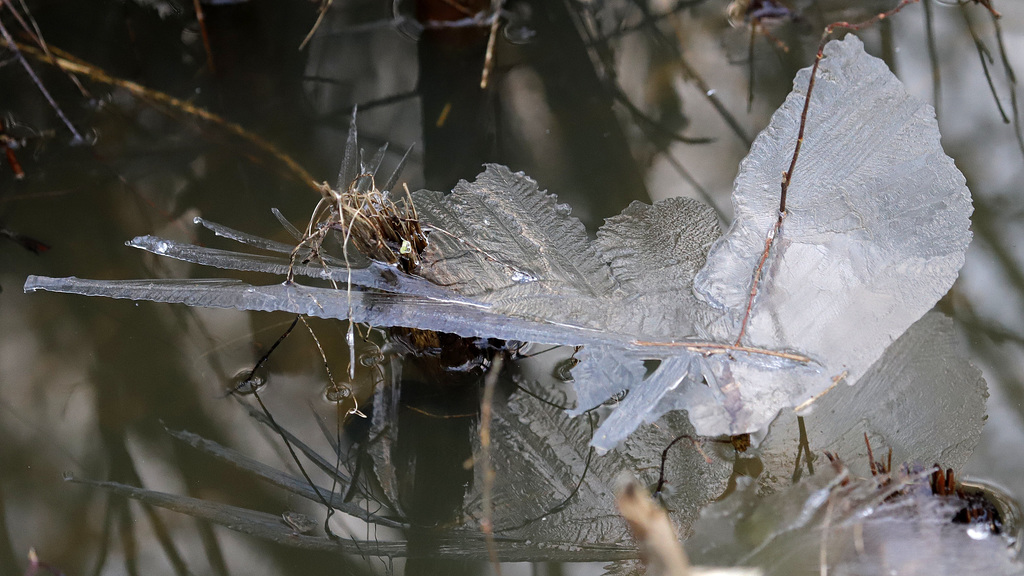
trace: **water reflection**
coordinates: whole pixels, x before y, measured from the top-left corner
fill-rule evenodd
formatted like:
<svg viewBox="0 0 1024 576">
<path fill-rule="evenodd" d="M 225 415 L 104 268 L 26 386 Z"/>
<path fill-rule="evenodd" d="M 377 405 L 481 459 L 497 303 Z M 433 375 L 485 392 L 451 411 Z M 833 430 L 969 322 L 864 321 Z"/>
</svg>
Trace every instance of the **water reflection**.
<svg viewBox="0 0 1024 576">
<path fill-rule="evenodd" d="M 68 147 L 69 138 L 17 65 L 0 69 L 5 85 L 0 104 L 33 139 L 17 153 L 27 179 L 18 182 L 6 166 L 0 175 L 0 211 L 5 227 L 54 247 L 38 257 L 9 242 L 0 244 L 0 375 L 0 432 L 0 515 L 6 522 L 0 553 L 0 573 L 21 574 L 30 547 L 66 573 L 229 572 L 280 574 L 319 570 L 384 571 L 391 566 L 265 545 L 179 516 L 155 512 L 98 491 L 60 482 L 65 469 L 82 478 L 102 478 L 274 513 L 275 519 L 303 503 L 253 479 L 251 475 L 183 449 L 160 425 L 189 430 L 287 470 L 291 462 L 271 432 L 221 396 L 236 366 L 251 366 L 293 318 L 286 315 L 247 314 L 19 293 L 26 274 L 121 278 L 180 275 L 121 247 L 126 239 L 151 232 L 182 240 L 194 240 L 193 212 L 264 236 L 291 241 L 267 211 L 273 205 L 287 214 L 307 214 L 316 197 L 246 145 L 212 127 L 105 87 L 89 85 L 93 99 L 81 98 L 64 76 L 37 64 L 38 72 L 76 125 L 97 135 L 95 147 Z M 416 57 L 422 48 L 385 27 L 351 34 L 344 27 L 389 17 L 376 3 L 347 3 L 330 11 L 321 35 L 304 53 L 295 49 L 315 18 L 311 8 L 256 2 L 205 6 L 217 74 L 204 73 L 206 57 L 191 14 L 174 3 L 165 15 L 141 3 L 29 3 L 49 42 L 121 76 L 198 103 L 277 143 L 320 179 L 333 180 L 350 107 L 357 102 L 387 102 L 360 113 L 365 135 L 402 144 L 425 141 L 440 115 L 411 97 L 424 63 Z M 410 156 L 409 186 L 418 189 L 432 170 L 457 165 L 436 189 L 477 173 L 480 154 L 525 170 L 576 208 L 592 227 L 636 197 L 698 194 L 673 169 L 664 151 L 672 152 L 723 208 L 744 146 L 708 104 L 702 91 L 669 76 L 686 107 L 686 134 L 715 136 L 716 142 L 700 146 L 635 139 L 632 122 L 618 122 L 586 50 L 606 49 L 580 42 L 568 14 L 542 3 L 533 10 L 538 40 L 517 48 L 500 47 L 498 89 L 477 103 L 491 118 Z M 936 9 L 937 24 L 952 41 L 942 54 L 944 144 L 967 175 L 976 198 L 975 243 L 961 282 L 945 305 L 966 327 L 974 353 L 986 366 L 993 395 L 985 440 L 969 470 L 997 478 L 1018 494 L 1024 492 L 1017 455 L 1022 426 L 1020 293 L 1019 151 L 982 87 L 982 72 L 955 10 Z M 763 125 L 788 88 L 797 57 L 761 52 L 753 115 L 744 116 L 747 70 L 729 63 L 717 40 L 725 22 L 719 5 L 710 3 L 683 14 L 690 61 L 750 134 Z M 325 390 L 322 361 L 311 341 L 298 339 L 276 352 L 265 394 L 276 416 L 303 438 L 324 437 L 307 408 Z M 917 93 L 927 95 L 931 83 L 920 12 L 908 12 L 894 24 L 900 70 Z M 639 62 L 659 62 L 646 36 L 623 34 L 617 49 L 621 84 L 634 102 L 646 102 L 649 74 Z M 420 441 L 435 450 L 437 417 L 405 417 L 425 433 L 401 440 L 403 448 Z M 1006 42 L 1020 41 L 1021 7 L 1009 2 L 1001 8 Z M 450 440 L 444 459 L 463 490 L 465 445 Z M 318 330 L 326 350 L 346 349 L 341 328 Z M 445 94 L 440 72 L 421 80 L 423 92 Z M 374 403 L 372 389 L 355 393 L 364 406 Z M 462 443 L 468 433 L 455 423 L 445 424 Z M 584 456 L 578 455 L 570 478 L 578 480 Z M 315 506 L 299 512 L 320 519 L 324 511 Z M 435 412 L 409 391 L 411 405 Z M 348 527 L 368 540 L 365 523 Z"/>
</svg>

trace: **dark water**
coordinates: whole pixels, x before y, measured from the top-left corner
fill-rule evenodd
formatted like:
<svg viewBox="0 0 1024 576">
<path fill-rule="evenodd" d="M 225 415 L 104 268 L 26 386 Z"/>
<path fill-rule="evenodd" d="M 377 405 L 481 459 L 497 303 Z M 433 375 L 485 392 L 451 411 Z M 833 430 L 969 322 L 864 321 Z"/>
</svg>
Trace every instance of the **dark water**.
<svg viewBox="0 0 1024 576">
<path fill-rule="evenodd" d="M 198 525 L 184 516 L 151 511 L 61 479 L 63 471 L 278 513 L 288 510 L 316 513 L 316 508 L 172 441 L 163 427 L 189 430 L 232 446 L 284 470 L 293 465 L 278 443 L 222 391 L 233 375 L 259 358 L 292 320 L 286 315 L 216 311 L 20 291 L 27 274 L 97 278 L 203 277 L 209 271 L 177 267 L 122 246 L 132 236 L 153 233 L 180 240 L 205 241 L 191 221 L 197 215 L 259 235 L 290 241 L 268 210 L 275 206 L 296 223 L 308 215 L 318 197 L 271 155 L 222 127 L 83 77 L 84 96 L 61 74 L 38 62 L 32 64 L 72 122 L 94 145 L 78 146 L 7 51 L 0 73 L 0 106 L 9 135 L 28 140 L 17 153 L 27 178 L 16 181 L 7 165 L 0 169 L 0 225 L 53 247 L 38 256 L 9 241 L 0 242 L 0 504 L 0 574 L 22 574 L 29 549 L 67 574 L 157 572 L 297 574 L 401 569 L 403 565 L 298 551 Z M 459 178 L 473 178 L 483 162 L 500 162 L 527 172 L 569 204 L 591 230 L 632 201 L 701 194 L 674 169 L 665 152 L 681 163 L 727 216 L 732 177 L 748 146 L 695 84 L 682 81 L 671 48 L 676 32 L 664 21 L 657 34 L 643 27 L 612 42 L 586 45 L 578 19 L 559 2 L 509 2 L 511 24 L 499 42 L 490 91 L 477 89 L 487 30 L 425 31 L 417 40 L 389 25 L 390 11 L 374 2 L 336 2 L 306 50 L 297 48 L 317 17 L 312 4 L 259 1 L 204 7 L 213 61 L 212 73 L 191 5 L 98 1 L 90 3 L 29 2 L 47 42 L 112 74 L 204 108 L 280 147 L 319 181 L 335 179 L 352 106 L 360 103 L 360 134 L 366 147 L 392 142 L 388 163 L 415 142 L 404 177 L 410 188 L 450 189 Z M 1024 341 L 1021 177 L 1024 160 L 1011 127 L 1002 123 L 959 9 L 934 5 L 942 88 L 939 111 L 944 147 L 965 174 L 976 201 L 975 238 L 961 281 L 941 305 L 957 319 L 974 359 L 986 370 L 991 395 L 986 433 L 967 471 L 1024 494 L 1020 443 L 1024 438 Z M 722 3 L 707 2 L 679 13 L 686 57 L 748 138 L 756 134 L 789 89 L 795 68 L 807 64 L 817 33 L 779 32 L 795 50 L 778 55 L 762 37 L 755 56 L 756 90 L 752 114 L 746 114 L 747 70 L 745 33 L 727 27 Z M 316 346 L 302 326 L 273 356 L 265 396 L 277 418 L 315 434 L 308 403 L 330 416 L 322 397 L 327 378 Z M 410 419 L 418 445 L 402 448 L 436 455 L 422 474 L 446 480 L 419 488 L 407 506 L 443 523 L 445 496 L 458 497 L 458 463 L 469 455 L 447 439 L 464 433 L 454 420 L 437 427 Z M 874 53 L 882 53 L 888 37 L 896 70 L 914 95 L 933 98 L 922 7 L 914 5 L 885 28 L 862 34 Z M 1024 69 L 1024 9 L 1005 2 L 1001 31 L 1012 63 Z M 321 322 L 313 326 L 337 373 L 345 363 L 343 327 Z M 970 13 L 997 61 L 991 67 L 1009 115 L 1008 92 L 987 13 L 975 6 Z M 646 133 L 618 98 L 627 98 L 659 121 L 660 128 Z M 642 16 L 625 5 L 605 14 L 635 24 Z M 671 141 L 667 131 L 713 140 L 702 145 Z M 21 28 L 5 11 L 0 16 L 11 33 Z M 613 70 L 622 89 L 618 97 L 610 87 Z M 594 566 L 575 566 L 564 571 L 597 572 Z M 544 570 L 519 564 L 508 571 Z M 615 69 L 594 65 L 610 57 Z M 487 571 L 481 563 L 457 569 Z"/>
</svg>

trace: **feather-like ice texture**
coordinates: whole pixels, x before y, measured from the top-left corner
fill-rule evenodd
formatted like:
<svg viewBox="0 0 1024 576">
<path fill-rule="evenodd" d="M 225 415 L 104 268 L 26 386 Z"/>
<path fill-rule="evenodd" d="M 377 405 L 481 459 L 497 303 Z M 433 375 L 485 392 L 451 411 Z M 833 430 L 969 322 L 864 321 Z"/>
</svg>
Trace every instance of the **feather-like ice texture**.
<svg viewBox="0 0 1024 576">
<path fill-rule="evenodd" d="M 766 576 L 835 574 L 848 576 L 874 574 L 922 575 L 951 574 L 1024 575 L 1024 567 L 1014 559 L 1008 539 L 986 531 L 982 524 L 953 523 L 953 518 L 966 504 L 957 496 L 933 496 L 925 472 L 897 473 L 892 484 L 880 487 L 874 478 L 855 478 L 844 469 L 837 473 L 830 465 L 782 493 L 761 498 L 750 480 L 740 479 L 740 488 L 725 499 L 706 508 L 694 528 L 695 535 L 685 545 L 692 563 L 762 567 Z"/>
<path fill-rule="evenodd" d="M 854 384 L 890 344 L 949 289 L 964 259 L 971 206 L 964 179 L 942 151 L 932 108 L 908 95 L 881 61 L 867 55 L 856 37 L 827 44 L 809 109 L 806 136 L 789 191 L 787 215 L 767 258 L 742 345 L 760 350 L 797 352 L 804 361 L 729 348 L 674 347 L 670 343 L 733 343 L 739 334 L 754 274 L 777 216 L 780 178 L 792 158 L 810 69 L 798 74 L 794 89 L 741 165 L 733 196 L 737 221 L 721 239 L 712 209 L 692 200 L 668 200 L 649 206 L 634 204 L 606 223 L 592 243 L 579 220 L 529 177 L 492 164 L 473 183 L 461 182 L 450 196 L 422 190 L 413 194 L 421 222 L 431 232 L 420 269 L 427 282 L 378 265 L 352 272 L 352 293 L 291 284 L 264 286 L 187 281 L 155 283 L 29 278 L 25 288 L 255 310 L 277 310 L 482 337 L 590 347 L 573 373 L 581 412 L 625 390 L 626 396 L 596 434 L 593 446 L 609 451 L 644 422 L 653 422 L 670 410 L 686 410 L 699 435 L 739 434 L 764 429 L 780 409 L 801 405 L 823 392 L 839 375 Z M 241 269 L 280 272 L 283 261 L 139 239 L 135 245 L 194 262 Z M 224 236 L 274 251 L 288 251 L 284 246 L 208 224 Z M 330 259 L 325 270 L 302 266 L 298 272 L 320 278 L 347 279 L 349 272 Z M 664 360 L 646 379 L 643 360 Z"/>
<path fill-rule="evenodd" d="M 418 191 L 412 196 L 421 221 L 432 228 L 429 245 L 422 256 L 421 275 L 440 285 L 493 304 L 497 310 L 515 316 L 570 322 L 577 325 L 603 327 L 607 325 L 608 308 L 599 304 L 600 300 L 611 300 L 615 282 L 608 267 L 599 259 L 582 223 L 571 215 L 569 205 L 558 204 L 555 196 L 539 190 L 536 182 L 521 173 L 514 173 L 504 166 L 488 165 L 472 184 L 462 180 L 449 195 L 428 191 Z"/>
<path fill-rule="evenodd" d="M 789 187 L 786 216 L 764 267 L 743 342 L 759 348 L 800 350 L 823 364 L 819 372 L 763 370 L 756 366 L 719 360 L 709 363 L 717 386 L 734 390 L 740 411 L 722 410 L 726 426 L 715 426 L 715 432 L 739 433 L 761 429 L 780 407 L 798 405 L 823 391 L 835 377 L 845 373 L 848 382 L 856 382 L 891 343 L 948 291 L 961 267 L 969 239 L 970 196 L 963 176 L 941 149 L 933 108 L 908 94 L 882 61 L 864 53 L 861 41 L 852 35 L 826 45 L 807 115 L 806 137 Z M 719 314 L 707 324 L 707 339 L 726 341 L 737 337 L 746 310 L 753 276 L 778 213 L 780 176 L 788 167 L 796 139 L 810 72 L 807 68 L 797 75 L 794 89 L 742 162 L 733 192 L 735 223 L 710 251 L 707 264 L 696 277 L 694 288 Z M 748 400 L 751 393 L 774 405 L 770 406 Z"/>
<path fill-rule="evenodd" d="M 694 276 L 704 264 L 708 250 L 720 234 L 715 213 L 700 201 L 684 198 L 670 198 L 652 205 L 633 201 L 620 215 L 608 219 L 598 232 L 597 247 L 603 260 L 608 262 L 628 304 L 625 308 L 626 314 L 621 314 L 616 318 L 619 330 L 648 339 L 681 339 L 695 334 L 694 324 L 699 306 L 692 289 Z"/>
<path fill-rule="evenodd" d="M 683 414 L 669 415 L 656 426 L 641 427 L 616 450 L 598 459 L 588 445 L 593 434 L 593 415 L 573 419 L 551 402 L 561 402 L 567 385 L 538 387 L 535 383 L 519 379 L 517 383 L 531 393 L 517 392 L 507 399 L 493 403 L 491 430 L 491 460 L 495 474 L 493 480 L 493 530 L 499 538 L 544 542 L 546 546 L 609 545 L 630 541 L 629 531 L 614 505 L 615 482 L 622 470 L 635 470 L 650 486 L 658 482 L 661 451 L 677 436 L 695 433 Z M 721 494 L 733 469 L 729 460 L 718 457 L 707 460 L 698 451 L 683 445 L 666 464 L 665 477 L 673 489 L 665 494 L 665 503 L 685 535 L 703 507 Z M 401 501 L 401 494 L 393 488 L 399 484 L 392 452 L 402 431 L 394 425 L 395 418 L 385 417 L 366 452 L 373 456 L 373 469 L 390 502 Z M 464 530 L 478 534 L 478 523 L 483 517 L 481 492 L 486 472 L 482 458 L 474 458 L 474 479 L 464 497 L 464 513 L 469 521 Z M 379 387 L 374 398 L 374 418 L 398 409 L 388 397 L 399 384 Z M 474 454 L 480 454 L 479 437 L 473 434 Z"/>
<path fill-rule="evenodd" d="M 986 386 L 979 369 L 973 366 L 959 344 L 952 320 L 941 313 L 932 311 L 923 317 L 886 350 L 854 387 L 841 382 L 814 403 L 815 410 L 804 418 L 806 442 L 802 449 L 815 456 L 827 451 L 838 454 L 857 475 L 866 476 L 870 473 L 864 434 L 868 434 L 876 460 L 885 461 L 890 447 L 894 462 L 936 463 L 958 470 L 965 464 L 979 441 L 985 418 Z M 789 485 L 794 477 L 794 470 L 806 470 L 806 456 L 801 457 L 801 437 L 796 415 L 792 410 L 784 410 L 772 424 L 767 437 L 760 447 L 760 457 L 766 471 L 759 479 L 762 490 L 775 490 Z"/>
</svg>

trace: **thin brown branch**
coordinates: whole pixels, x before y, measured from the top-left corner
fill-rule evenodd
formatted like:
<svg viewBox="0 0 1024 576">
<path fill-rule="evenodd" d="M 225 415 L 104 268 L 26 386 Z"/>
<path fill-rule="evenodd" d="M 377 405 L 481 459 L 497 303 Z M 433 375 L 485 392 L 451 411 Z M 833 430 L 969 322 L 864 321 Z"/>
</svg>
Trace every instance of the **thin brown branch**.
<svg viewBox="0 0 1024 576">
<path fill-rule="evenodd" d="M 10 137 L 6 134 L 6 130 L 2 120 L 0 120 L 0 149 L 2 149 L 8 163 L 11 168 L 15 178 L 19 180 L 24 179 L 25 175 L 24 171 L 14 152 L 13 148 L 10 145 Z"/>
<path fill-rule="evenodd" d="M 684 348 L 691 352 L 707 354 L 719 354 L 737 352 L 774 357 L 793 361 L 805 364 L 810 364 L 814 362 L 811 358 L 800 354 L 788 352 L 771 350 L 745 346 L 708 342 L 657 342 L 636 340 L 631 343 L 637 346 L 648 347 Z"/>
<path fill-rule="evenodd" d="M 740 345 L 745 333 L 751 313 L 754 300 L 757 294 L 761 277 L 773 243 L 781 229 L 786 213 L 786 206 L 788 191 L 804 139 L 809 108 L 818 70 L 826 43 L 835 30 L 842 29 L 858 31 L 896 14 L 908 5 L 916 3 L 921 0 L 901 0 L 896 7 L 888 11 L 880 13 L 869 19 L 858 23 L 851 23 L 843 21 L 831 23 L 824 29 L 810 74 L 799 126 L 797 138 L 789 168 L 782 175 L 778 216 L 773 228 L 768 232 L 763 253 L 753 274 L 752 283 L 744 315 L 736 341 L 736 346 Z"/>
<path fill-rule="evenodd" d="M 206 55 L 207 66 L 211 74 L 215 74 L 216 72 L 211 44 L 206 24 L 204 11 L 202 7 L 201 0 L 193 0 L 196 19 L 199 25 L 201 37 Z"/>
<path fill-rule="evenodd" d="M 485 55 L 484 65 L 481 77 L 480 88 L 487 89 L 493 67 L 493 55 L 499 28 L 501 8 L 504 0 L 493 0 L 492 7 L 491 23 Z"/>
<path fill-rule="evenodd" d="M 114 77 L 103 70 L 80 60 L 67 57 L 55 47 L 49 47 L 54 56 L 48 58 L 41 50 L 7 39 L 0 40 L 0 45 L 12 50 L 17 50 L 38 60 L 53 65 L 66 72 L 83 75 L 94 81 L 124 89 L 139 98 L 175 109 L 215 125 L 247 141 L 259 149 L 280 161 L 295 178 L 320 194 L 320 187 L 306 170 L 293 159 L 270 142 L 259 136 L 248 131 L 241 126 L 204 109 L 159 91 L 151 89 L 134 82 Z"/>
<path fill-rule="evenodd" d="M 72 134 L 76 142 L 84 142 L 84 139 L 67 117 L 45 87 L 25 58 L 23 52 L 27 53 L 29 47 L 21 45 L 15 42 L 1 20 L 0 22 L 0 33 L 3 37 L 3 42 L 6 47 L 14 52 L 16 56 L 39 90 L 61 120 Z M 44 55 L 42 51 L 37 52 Z"/>
<path fill-rule="evenodd" d="M 301 43 L 300 42 L 299 51 L 303 51 L 321 25 L 327 13 L 333 2 L 333 0 L 324 0 L 321 5 L 318 11 L 318 16 L 314 24 Z"/>
</svg>

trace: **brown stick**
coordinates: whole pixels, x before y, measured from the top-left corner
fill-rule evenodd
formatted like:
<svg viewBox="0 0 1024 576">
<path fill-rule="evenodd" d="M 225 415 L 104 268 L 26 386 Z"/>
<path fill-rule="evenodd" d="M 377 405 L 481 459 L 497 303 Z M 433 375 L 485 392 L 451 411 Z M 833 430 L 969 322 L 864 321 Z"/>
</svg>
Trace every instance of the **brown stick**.
<svg viewBox="0 0 1024 576">
<path fill-rule="evenodd" d="M 492 20 L 485 55 L 485 60 L 481 78 L 480 87 L 483 91 L 488 88 L 493 67 L 493 54 L 496 43 L 500 21 L 500 16 L 503 0 L 494 0 L 492 3 Z"/>
<path fill-rule="evenodd" d="M 206 55 L 207 65 L 211 74 L 215 75 L 216 73 L 212 49 L 205 20 L 205 15 L 201 4 L 201 0 L 193 0 L 196 18 L 200 28 L 200 33 Z"/>
<path fill-rule="evenodd" d="M 775 357 L 807 364 L 813 363 L 813 359 L 800 354 L 759 348 L 710 342 L 657 342 L 636 340 L 631 343 L 636 346 L 651 347 L 675 347 L 684 348 L 692 352 L 711 354 L 716 354 L 732 352 L 740 352 Z"/>
<path fill-rule="evenodd" d="M 315 191 L 319 196 L 321 191 L 319 186 L 308 172 L 293 159 L 267 140 L 246 130 L 241 126 L 204 109 L 159 91 L 151 89 L 134 82 L 114 77 L 99 68 L 79 60 L 57 55 L 63 52 L 54 47 L 49 47 L 54 56 L 46 56 L 41 50 L 7 39 L 0 39 L 0 45 L 12 50 L 17 50 L 40 61 L 51 64 L 66 72 L 84 75 L 94 81 L 122 88 L 139 98 L 174 108 L 215 125 L 247 141 L 284 164 L 294 177 Z"/>
<path fill-rule="evenodd" d="M 908 5 L 916 3 L 921 0 L 902 0 L 896 7 L 888 11 L 880 13 L 869 19 L 858 23 L 851 23 L 843 21 L 831 23 L 825 29 L 822 35 L 811 71 L 800 121 L 797 140 L 788 171 L 783 172 L 781 184 L 779 213 L 775 224 L 766 237 L 765 248 L 754 272 L 752 284 L 742 323 L 735 344 L 739 346 L 745 334 L 759 282 L 773 243 L 779 232 L 786 214 L 786 205 L 788 192 L 797 161 L 804 139 L 808 111 L 819 65 L 823 57 L 823 50 L 831 34 L 837 29 L 858 31 L 899 12 Z"/>
</svg>

